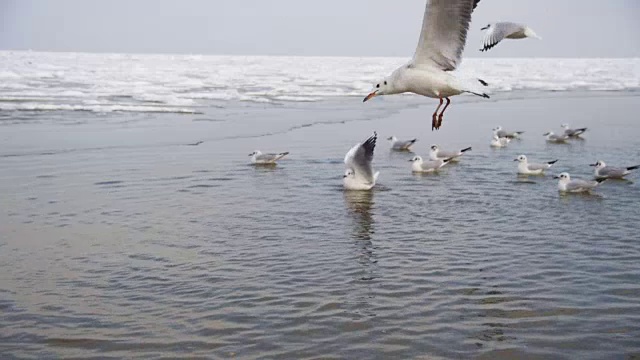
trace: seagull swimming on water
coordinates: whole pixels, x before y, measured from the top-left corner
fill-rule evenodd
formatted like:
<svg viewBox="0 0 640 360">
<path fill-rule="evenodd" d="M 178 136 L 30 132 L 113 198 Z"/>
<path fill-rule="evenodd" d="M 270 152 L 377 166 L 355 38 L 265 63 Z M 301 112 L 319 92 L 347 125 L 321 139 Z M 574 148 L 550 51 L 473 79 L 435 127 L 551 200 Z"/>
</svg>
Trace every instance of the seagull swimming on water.
<svg viewBox="0 0 640 360">
<path fill-rule="evenodd" d="M 392 136 L 386 139 L 392 143 L 392 150 L 401 151 L 409 151 L 411 146 L 417 141 L 417 139 L 405 140 L 399 140 L 396 136 Z"/>
<path fill-rule="evenodd" d="M 511 140 L 510 138 L 504 137 L 499 137 L 494 133 L 491 141 L 490 144 L 491 147 L 501 148 L 507 146 Z"/>
<path fill-rule="evenodd" d="M 430 152 L 429 154 L 430 160 L 443 160 L 448 159 L 454 162 L 458 162 L 459 160 L 458 158 L 466 152 L 471 150 L 473 148 L 469 147 L 456 151 L 447 151 L 441 150 L 439 146 L 434 144 L 430 148 Z"/>
<path fill-rule="evenodd" d="M 557 143 L 566 143 L 566 140 L 568 140 L 569 136 L 565 135 L 555 134 L 550 131 L 544 134 L 543 134 L 548 142 Z"/>
<path fill-rule="evenodd" d="M 501 126 L 497 126 L 497 127 L 493 129 L 494 133 L 500 138 L 520 139 L 520 135 L 524 133 L 524 131 L 517 131 L 509 132 L 503 129 Z"/>
<path fill-rule="evenodd" d="M 453 158 L 449 158 L 441 160 L 431 160 L 424 162 L 421 156 L 416 156 L 407 161 L 414 163 L 412 165 L 412 171 L 418 173 L 422 173 L 435 172 L 443 166 L 450 162 Z"/>
<path fill-rule="evenodd" d="M 479 85 L 488 86 L 483 80 L 464 81 L 452 75 L 450 71 L 455 70 L 460 64 L 472 13 L 480 0 L 427 0 L 419 41 L 414 55 L 411 61 L 392 72 L 392 74 L 376 84 L 373 90 L 364 98 L 364 102 L 376 96 L 409 92 L 433 98 L 439 99 L 439 104 L 432 116 L 432 129 L 438 129 L 442 126 L 443 115 L 450 102 L 449 97 L 463 93 L 469 93 L 487 98 L 489 97 Z M 444 99 L 447 103 L 438 115 Z"/>
<path fill-rule="evenodd" d="M 544 171 L 550 168 L 554 164 L 559 160 L 555 160 L 540 164 L 541 163 L 529 163 L 527 157 L 524 155 L 520 155 L 513 161 L 519 161 L 518 168 L 518 173 L 524 175 L 535 175 L 544 174 Z"/>
<path fill-rule="evenodd" d="M 346 190 L 369 190 L 375 185 L 379 172 L 374 172 L 372 166 L 372 162 L 378 133 L 374 132 L 373 136 L 369 137 L 364 143 L 359 143 L 352 147 L 347 153 L 344 160 L 347 169 L 343 177 L 343 185 Z"/>
<path fill-rule="evenodd" d="M 596 178 L 615 179 L 621 179 L 625 176 L 631 173 L 631 171 L 640 168 L 640 165 L 633 166 L 624 168 L 614 167 L 607 166 L 604 161 L 599 160 L 595 163 L 589 165 L 595 167 L 594 174 Z"/>
<path fill-rule="evenodd" d="M 289 152 L 277 153 L 270 153 L 264 154 L 258 150 L 254 151 L 247 156 L 251 156 L 251 162 L 254 164 L 271 165 L 275 165 L 276 161 L 284 157 L 289 154 Z"/>
<path fill-rule="evenodd" d="M 520 39 L 530 37 L 542 40 L 532 29 L 525 25 L 511 22 L 494 22 L 496 23 L 491 23 L 480 29 L 483 30 L 487 30 L 484 37 L 481 51 L 487 51 L 496 45 L 505 38 L 510 39 Z"/>
<path fill-rule="evenodd" d="M 561 125 L 561 128 L 564 129 L 564 135 L 571 137 L 576 138 L 583 134 L 587 129 L 586 127 L 584 128 L 571 129 L 567 123 Z"/>
<path fill-rule="evenodd" d="M 558 186 L 558 190 L 562 192 L 571 192 L 575 193 L 580 192 L 588 192 L 595 188 L 607 178 L 599 179 L 592 181 L 585 180 L 579 179 L 571 179 L 569 173 L 564 172 L 555 177 L 554 175 L 554 179 L 559 179 Z"/>
</svg>

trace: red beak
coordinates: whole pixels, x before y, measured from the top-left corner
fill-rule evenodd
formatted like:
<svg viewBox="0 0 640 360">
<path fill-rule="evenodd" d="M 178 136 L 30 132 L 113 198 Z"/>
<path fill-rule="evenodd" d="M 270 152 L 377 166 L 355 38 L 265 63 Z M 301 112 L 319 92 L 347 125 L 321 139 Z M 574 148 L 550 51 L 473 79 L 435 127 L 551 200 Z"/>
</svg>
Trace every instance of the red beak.
<svg viewBox="0 0 640 360">
<path fill-rule="evenodd" d="M 370 99 L 376 96 L 377 96 L 377 90 L 375 91 L 370 93 L 364 98 L 363 102 L 365 102 Z"/>
</svg>

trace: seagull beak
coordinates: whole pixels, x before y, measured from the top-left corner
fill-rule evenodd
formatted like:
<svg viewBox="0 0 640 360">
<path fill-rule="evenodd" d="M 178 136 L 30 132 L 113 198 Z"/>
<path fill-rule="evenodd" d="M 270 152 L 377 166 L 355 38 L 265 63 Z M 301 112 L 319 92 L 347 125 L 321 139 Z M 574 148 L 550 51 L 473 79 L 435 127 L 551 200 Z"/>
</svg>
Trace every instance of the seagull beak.
<svg viewBox="0 0 640 360">
<path fill-rule="evenodd" d="M 489 26 L 488 25 L 484 27 L 479 30 L 485 30 L 489 28 Z"/>
<path fill-rule="evenodd" d="M 376 96 L 377 96 L 377 91 L 377 90 L 370 93 L 364 98 L 363 102 L 365 102 L 370 99 Z"/>
<path fill-rule="evenodd" d="M 597 163 L 593 164 L 589 164 L 589 166 L 593 167 L 597 166 Z"/>
<path fill-rule="evenodd" d="M 343 175 L 343 178 L 346 178 L 347 176 L 348 175 Z"/>
<path fill-rule="evenodd" d="M 552 177 L 555 179 L 559 179 L 561 177 L 557 176 Z"/>
<path fill-rule="evenodd" d="M 408 162 L 413 162 L 413 159 L 409 159 Z"/>
<path fill-rule="evenodd" d="M 520 161 L 518 159 L 514 159 L 513 161 Z"/>
</svg>

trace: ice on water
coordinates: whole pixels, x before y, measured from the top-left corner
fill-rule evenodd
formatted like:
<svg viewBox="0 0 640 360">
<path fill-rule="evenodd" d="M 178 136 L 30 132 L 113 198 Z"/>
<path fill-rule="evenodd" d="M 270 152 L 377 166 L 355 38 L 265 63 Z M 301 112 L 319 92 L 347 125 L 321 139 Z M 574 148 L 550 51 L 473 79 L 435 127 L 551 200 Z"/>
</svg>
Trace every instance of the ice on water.
<svg viewBox="0 0 640 360">
<path fill-rule="evenodd" d="M 0 110 L 53 110 L 106 112 L 119 111 L 197 113 L 199 107 L 238 101 L 273 103 L 321 101 L 328 98 L 348 96 L 361 97 L 380 76 L 391 71 L 408 59 L 401 58 L 309 57 L 170 55 L 55 53 L 21 51 L 0 51 Z M 619 91 L 640 89 L 640 59 L 472 59 L 466 59 L 458 71 L 463 78 L 465 74 L 481 75 L 489 82 L 493 93 L 515 90 L 550 91 Z"/>
</svg>

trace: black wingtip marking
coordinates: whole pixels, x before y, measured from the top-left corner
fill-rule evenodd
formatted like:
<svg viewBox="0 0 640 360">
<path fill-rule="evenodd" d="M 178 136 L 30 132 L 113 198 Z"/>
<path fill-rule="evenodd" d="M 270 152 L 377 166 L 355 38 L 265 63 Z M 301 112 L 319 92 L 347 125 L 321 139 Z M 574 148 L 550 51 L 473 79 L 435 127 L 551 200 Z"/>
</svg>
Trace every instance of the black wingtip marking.
<svg viewBox="0 0 640 360">
<path fill-rule="evenodd" d="M 475 95 L 480 96 L 484 98 L 490 98 L 490 96 L 485 93 L 482 93 L 482 94 L 470 91 L 465 91 L 467 92 Z"/>
<path fill-rule="evenodd" d="M 627 167 L 626 169 L 630 171 L 630 170 L 634 170 L 640 168 L 640 165 L 636 165 L 636 166 Z"/>
<path fill-rule="evenodd" d="M 547 162 L 547 164 L 551 165 L 556 163 L 558 160 L 558 159 L 555 160 Z"/>
<path fill-rule="evenodd" d="M 479 82 L 484 86 L 488 86 L 488 83 L 485 81 L 481 79 L 478 79 Z"/>
<path fill-rule="evenodd" d="M 606 178 L 599 178 L 595 180 L 599 183 L 601 183 L 605 181 L 609 179 Z"/>
<path fill-rule="evenodd" d="M 472 150 L 472 147 L 468 147 L 466 148 L 461 150 L 462 153 L 463 151 L 463 153 L 467 151 Z"/>
</svg>

